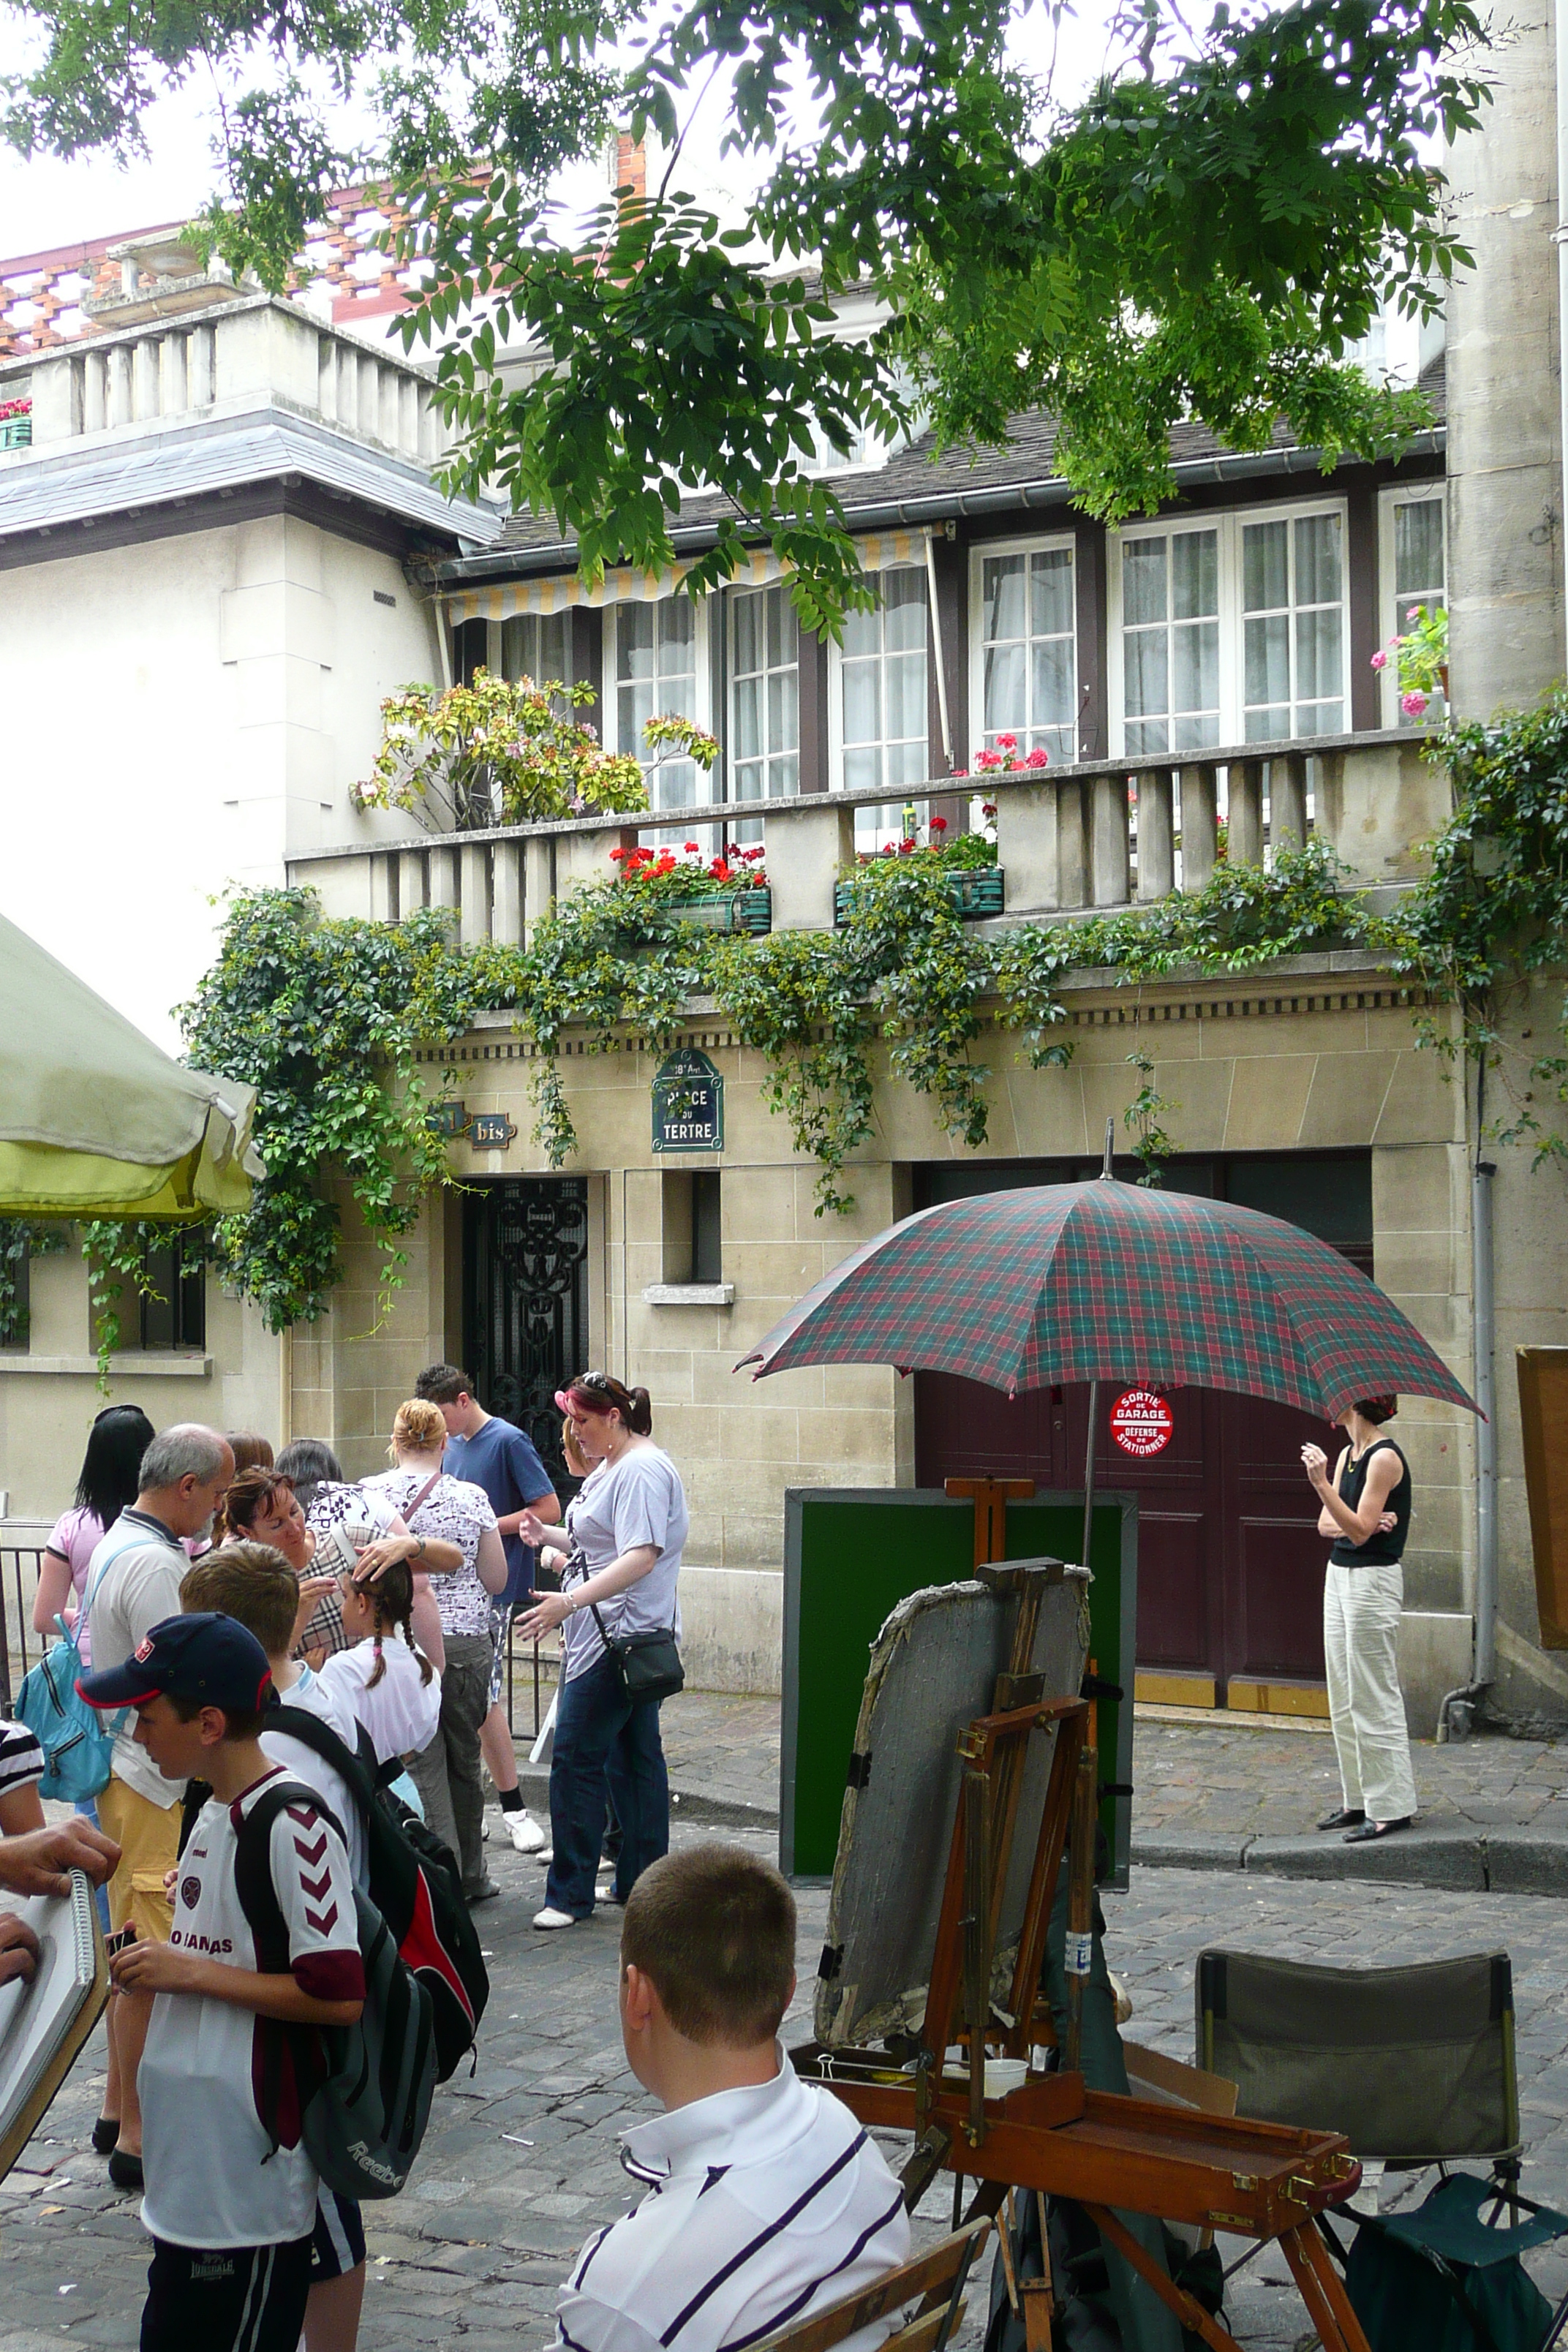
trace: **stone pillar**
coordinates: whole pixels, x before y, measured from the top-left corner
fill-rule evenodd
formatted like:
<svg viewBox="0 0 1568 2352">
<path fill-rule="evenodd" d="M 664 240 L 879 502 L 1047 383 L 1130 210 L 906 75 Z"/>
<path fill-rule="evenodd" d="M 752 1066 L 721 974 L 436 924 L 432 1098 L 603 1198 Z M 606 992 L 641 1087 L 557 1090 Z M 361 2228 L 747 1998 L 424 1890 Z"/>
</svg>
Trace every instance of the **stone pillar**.
<svg viewBox="0 0 1568 2352">
<path fill-rule="evenodd" d="M 417 849 L 399 852 L 399 902 L 400 919 L 405 919 L 427 904 L 427 884 L 425 854 Z"/>
<path fill-rule="evenodd" d="M 769 805 L 764 814 L 765 865 L 772 893 L 773 930 L 831 930 L 835 920 L 835 888 L 841 870 L 854 865 L 854 810 L 828 795 Z"/>
<path fill-rule="evenodd" d="M 1230 762 L 1227 779 L 1227 845 L 1229 860 L 1236 865 L 1262 866 L 1264 850 L 1263 811 L 1263 763 L 1259 759 Z"/>
<path fill-rule="evenodd" d="M 1300 848 L 1307 835 L 1307 755 L 1293 751 L 1276 756 L 1269 762 L 1269 841 L 1276 853 L 1284 848 Z"/>
<path fill-rule="evenodd" d="M 1199 891 L 1212 879 L 1216 863 L 1217 771 L 1212 762 L 1199 765 L 1184 765 L 1179 770 L 1180 810 L 1184 893 Z"/>
<path fill-rule="evenodd" d="M 1170 770 L 1141 770 L 1137 776 L 1138 847 L 1138 898 L 1141 902 L 1152 902 L 1169 894 L 1174 886 L 1173 777 Z"/>
<path fill-rule="evenodd" d="M 1493 93 L 1478 131 L 1459 139 L 1447 158 L 1456 235 L 1475 256 L 1475 268 L 1459 274 L 1447 293 L 1447 373 L 1448 518 L 1447 583 L 1452 706 L 1458 716 L 1484 719 L 1501 708 L 1531 706 L 1564 667 L 1558 259 L 1552 238 L 1558 221 L 1555 28 L 1551 9 L 1514 10 L 1495 0 L 1480 13 L 1502 37 L 1480 61 Z"/>
<path fill-rule="evenodd" d="M 1097 907 L 1126 905 L 1130 896 L 1130 854 L 1126 777 L 1120 773 L 1095 777 L 1089 787 L 1091 903 Z"/>
<path fill-rule="evenodd" d="M 613 879 L 617 870 L 610 854 L 616 848 L 629 849 L 637 845 L 637 832 L 635 826 L 582 831 L 563 831 L 554 836 L 556 891 L 563 896 L 588 882 Z"/>
<path fill-rule="evenodd" d="M 553 908 L 555 895 L 555 839 L 550 835 L 529 835 L 522 844 L 524 884 L 523 905 L 526 941 L 531 944 L 535 925 Z"/>
<path fill-rule="evenodd" d="M 459 849 L 442 844 L 434 845 L 428 851 L 428 903 L 433 908 L 456 911 L 459 905 L 458 873 Z"/>
</svg>

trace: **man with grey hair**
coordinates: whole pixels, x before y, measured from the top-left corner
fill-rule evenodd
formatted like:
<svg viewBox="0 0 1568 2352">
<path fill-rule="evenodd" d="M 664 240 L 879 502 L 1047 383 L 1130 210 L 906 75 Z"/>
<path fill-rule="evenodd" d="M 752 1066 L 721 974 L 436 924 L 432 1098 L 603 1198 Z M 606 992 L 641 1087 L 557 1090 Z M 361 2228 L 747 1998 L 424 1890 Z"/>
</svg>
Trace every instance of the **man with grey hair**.
<svg viewBox="0 0 1568 2352">
<path fill-rule="evenodd" d="M 208 1534 L 216 1507 L 236 1475 L 227 1440 L 211 1428 L 194 1423 L 170 1426 L 153 1438 L 142 1459 L 137 1499 L 103 1535 L 91 1558 L 84 1590 L 94 1669 L 120 1666 L 133 1654 L 154 1625 L 181 1613 L 180 1585 L 190 1561 L 184 1542 Z M 111 1927 L 132 1927 L 136 1939 L 168 1940 L 174 1918 L 163 1879 L 175 1866 L 184 1782 L 163 1778 L 125 1726 L 116 1736 L 110 1781 L 96 1800 L 100 1825 L 121 1848 L 121 1860 L 108 1888 Z M 109 2066 L 103 2112 L 93 2136 L 95 2148 L 110 2152 L 109 2177 L 118 2188 L 142 2186 L 141 2114 L 136 2096 L 136 2074 L 152 2011 L 152 1995 L 116 1991 L 109 2010 Z"/>
</svg>

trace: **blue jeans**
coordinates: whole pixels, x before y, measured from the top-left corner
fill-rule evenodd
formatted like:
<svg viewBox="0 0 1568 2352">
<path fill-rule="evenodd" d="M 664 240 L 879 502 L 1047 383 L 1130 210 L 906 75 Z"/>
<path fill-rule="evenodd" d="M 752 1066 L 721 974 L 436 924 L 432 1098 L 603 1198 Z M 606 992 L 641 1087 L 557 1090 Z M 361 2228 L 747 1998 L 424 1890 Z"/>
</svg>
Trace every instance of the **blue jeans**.
<svg viewBox="0 0 1568 2352">
<path fill-rule="evenodd" d="M 628 1704 L 612 1660 L 604 1657 L 562 1686 L 558 1702 L 550 1784 L 550 1803 L 553 1852 L 546 1886 L 547 1906 L 585 1918 L 594 1909 L 595 1878 L 606 1823 L 606 1798 L 612 1799 L 623 1834 L 615 1879 L 616 1900 L 624 1902 L 642 1872 L 668 1850 L 668 1782 L 659 1734 L 659 1703 Z"/>
</svg>

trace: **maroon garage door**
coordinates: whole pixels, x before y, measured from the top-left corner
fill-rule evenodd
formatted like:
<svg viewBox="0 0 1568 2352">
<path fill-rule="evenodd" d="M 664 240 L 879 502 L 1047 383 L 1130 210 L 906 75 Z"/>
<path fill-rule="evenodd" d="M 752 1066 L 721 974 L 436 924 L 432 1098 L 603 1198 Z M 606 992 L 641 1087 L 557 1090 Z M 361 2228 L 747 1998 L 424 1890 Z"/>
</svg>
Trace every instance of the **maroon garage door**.
<svg viewBox="0 0 1568 2352">
<path fill-rule="evenodd" d="M 1327 1544 L 1316 1534 L 1316 1508 L 1299 1463 L 1303 1442 L 1332 1443 L 1327 1428 L 1296 1409 L 1198 1387 L 1168 1391 L 1175 1432 L 1165 1452 L 1147 1461 L 1127 1456 L 1109 1437 L 1110 1394 L 1101 1389 L 1096 1482 L 1139 1495 L 1138 1666 L 1142 1672 L 1211 1675 L 1221 1688 L 1232 1677 L 1322 1680 L 1321 1603 Z M 1080 1488 L 1087 1435 L 1088 1389 L 1070 1386 L 1006 1397 L 995 1390 L 944 1374 L 919 1373 L 915 1397 L 917 1483 L 984 1473 L 1033 1478 L 1039 1487 Z M 1363 1153 L 1176 1160 L 1165 1171 L 1168 1188 L 1228 1199 L 1292 1220 L 1333 1244 L 1368 1274 L 1372 1273 L 1370 1156 Z M 916 1206 L 1006 1187 L 1077 1180 L 1097 1172 L 1089 1162 L 1013 1162 L 917 1168 Z"/>
</svg>

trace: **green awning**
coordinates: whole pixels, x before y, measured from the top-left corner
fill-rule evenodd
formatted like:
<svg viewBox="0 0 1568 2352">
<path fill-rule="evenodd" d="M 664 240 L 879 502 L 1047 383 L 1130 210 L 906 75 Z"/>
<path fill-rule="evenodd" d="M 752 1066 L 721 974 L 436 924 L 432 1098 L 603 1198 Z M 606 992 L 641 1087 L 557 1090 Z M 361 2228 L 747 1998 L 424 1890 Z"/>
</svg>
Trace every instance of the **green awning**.
<svg viewBox="0 0 1568 2352">
<path fill-rule="evenodd" d="M 182 1066 L 26 934 L 0 917 L 0 1217 L 142 1217 L 190 1221 L 247 1207 L 253 1179 L 265 1171 L 249 1140 L 255 1089 Z"/>
</svg>

